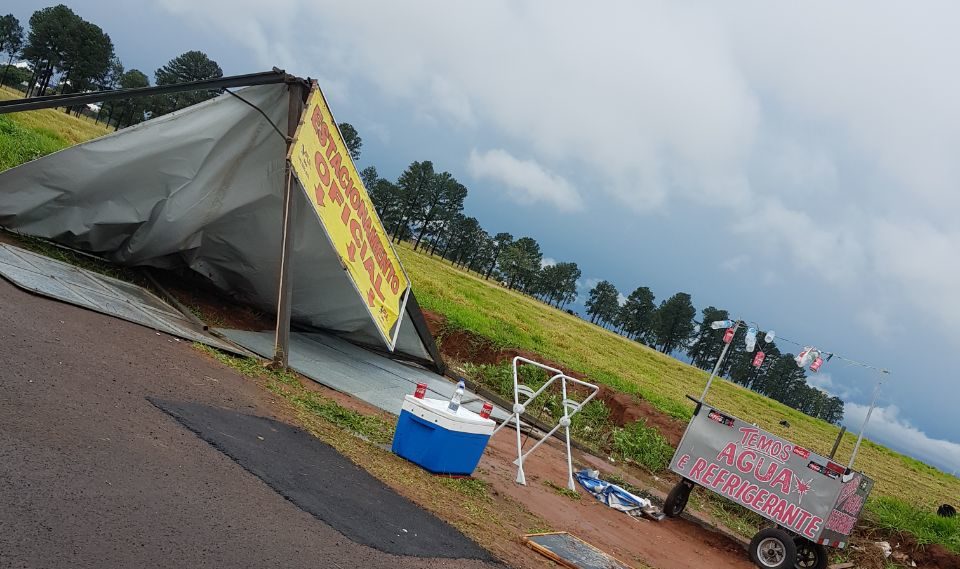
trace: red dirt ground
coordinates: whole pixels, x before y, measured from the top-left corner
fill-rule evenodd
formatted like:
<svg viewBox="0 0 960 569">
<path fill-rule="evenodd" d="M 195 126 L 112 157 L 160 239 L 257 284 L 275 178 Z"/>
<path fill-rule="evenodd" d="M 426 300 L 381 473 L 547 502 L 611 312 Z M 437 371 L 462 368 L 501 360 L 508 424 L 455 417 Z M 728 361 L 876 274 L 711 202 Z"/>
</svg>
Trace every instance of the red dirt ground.
<svg viewBox="0 0 960 569">
<path fill-rule="evenodd" d="M 611 421 L 618 426 L 624 426 L 643 418 L 648 426 L 655 427 L 674 447 L 678 445 L 685 430 L 686 424 L 660 411 L 647 401 L 634 395 L 619 392 L 602 385 L 597 398 L 604 402 L 611 412 Z"/>
<path fill-rule="evenodd" d="M 954 554 L 939 544 L 919 545 L 911 534 L 901 534 L 898 539 L 890 540 L 895 550 L 903 551 L 921 567 L 931 567 L 939 569 L 960 569 L 960 555 Z"/>
<path fill-rule="evenodd" d="M 565 452 L 559 442 L 552 439 L 536 450 L 524 464 L 527 485 L 523 486 L 516 484 L 517 467 L 513 463 L 517 456 L 516 430 L 505 428 L 490 441 L 479 467 L 477 477 L 490 483 L 493 489 L 525 505 L 530 511 L 547 519 L 556 531 L 567 531 L 625 562 L 633 564 L 638 561 L 654 567 L 675 569 L 716 568 L 752 568 L 744 549 L 736 542 L 723 535 L 682 519 L 666 519 L 660 522 L 633 518 L 601 504 L 576 485 L 581 495 L 579 501 L 560 494 L 546 482 L 566 488 L 568 476 Z M 621 469 L 596 458 L 575 452 L 574 470 L 584 466 L 601 469 L 604 474 L 616 473 L 628 480 L 633 477 Z M 536 442 L 530 439 L 523 448 L 528 449 Z"/>
<path fill-rule="evenodd" d="M 425 310 L 423 310 L 430 332 L 438 339 L 441 353 L 447 360 L 466 362 L 477 364 L 498 364 L 509 361 L 518 355 L 529 358 L 559 369 L 564 369 L 562 365 L 545 359 L 539 355 L 528 351 L 512 349 L 500 349 L 487 340 L 468 331 L 447 328 L 444 316 Z M 611 411 L 611 419 L 616 426 L 623 426 L 643 418 L 647 425 L 655 427 L 674 446 L 678 445 L 687 424 L 662 412 L 646 401 L 637 396 L 620 392 L 602 386 L 598 398 L 606 404 Z M 579 379 L 587 379 L 574 372 L 566 372 Z"/>
</svg>

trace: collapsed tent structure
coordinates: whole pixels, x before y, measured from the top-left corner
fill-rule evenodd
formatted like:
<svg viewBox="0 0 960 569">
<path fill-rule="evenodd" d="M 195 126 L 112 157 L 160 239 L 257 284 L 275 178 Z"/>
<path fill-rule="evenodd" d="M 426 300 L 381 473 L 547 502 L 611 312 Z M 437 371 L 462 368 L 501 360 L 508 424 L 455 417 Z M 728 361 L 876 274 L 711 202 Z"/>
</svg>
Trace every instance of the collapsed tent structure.
<svg viewBox="0 0 960 569">
<path fill-rule="evenodd" d="M 305 191 L 289 191 L 290 207 L 286 209 L 283 196 L 288 183 L 287 151 L 290 138 L 282 132 L 289 122 L 295 99 L 305 99 L 307 83 L 277 70 L 278 79 L 224 95 L 33 161 L 0 173 L 0 226 L 98 255 L 120 265 L 192 270 L 230 296 L 270 313 L 277 312 L 285 214 L 289 223 L 286 275 L 289 279 L 291 322 L 294 327 L 330 331 L 352 342 L 383 349 L 383 331 L 378 330 L 340 255 L 326 234 Z M 395 355 L 443 372 L 443 364 L 412 291 L 407 295 L 395 335 Z"/>
</svg>

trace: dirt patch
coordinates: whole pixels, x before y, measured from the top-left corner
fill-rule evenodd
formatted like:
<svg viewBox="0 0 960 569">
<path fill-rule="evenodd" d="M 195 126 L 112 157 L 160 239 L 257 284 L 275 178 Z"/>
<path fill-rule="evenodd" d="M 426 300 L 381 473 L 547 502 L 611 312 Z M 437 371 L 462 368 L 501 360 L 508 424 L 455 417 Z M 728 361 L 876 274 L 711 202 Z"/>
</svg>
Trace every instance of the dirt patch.
<svg viewBox="0 0 960 569">
<path fill-rule="evenodd" d="M 904 532 L 889 541 L 896 551 L 903 551 L 909 558 L 913 560 L 921 567 L 927 567 L 939 569 L 960 569 L 960 555 L 954 554 L 943 546 L 937 543 L 924 545 L 918 544 L 916 540 L 911 534 Z"/>
<path fill-rule="evenodd" d="M 520 353 L 513 351 L 508 351 L 499 349 L 489 341 L 462 330 L 444 330 L 438 337 L 442 355 L 447 359 L 464 362 L 468 362 L 479 365 L 495 365 L 511 359 Z"/>
<path fill-rule="evenodd" d="M 914 536 L 908 532 L 895 532 L 869 527 L 869 520 L 864 528 L 862 524 L 852 538 L 849 559 L 861 567 L 868 569 L 883 569 L 888 566 L 886 558 L 877 543 L 887 541 L 893 551 L 889 559 L 899 566 L 910 566 L 910 560 L 914 561 L 919 568 L 940 569 L 960 569 L 960 555 L 955 554 L 940 544 L 919 544 Z"/>
<path fill-rule="evenodd" d="M 559 441 L 550 439 L 524 462 L 526 486 L 516 484 L 517 468 L 513 463 L 517 455 L 516 430 L 504 429 L 491 439 L 476 475 L 490 484 L 493 490 L 521 503 L 531 512 L 548 520 L 554 531 L 568 531 L 605 552 L 632 565 L 677 569 L 710 567 L 731 569 L 752 567 L 742 545 L 724 535 L 683 519 L 668 519 L 661 522 L 633 518 L 606 506 L 593 498 L 578 485 L 579 500 L 557 492 L 556 487 L 566 488 L 568 477 L 565 450 Z M 579 452 L 574 452 L 574 468 L 590 467 L 600 469 L 604 476 L 614 474 L 627 481 L 647 487 L 647 482 L 639 479 L 628 469 Z M 528 450 L 535 441 L 526 440 L 523 447 Z"/>
<path fill-rule="evenodd" d="M 215 288 L 208 282 L 187 274 L 181 274 L 177 272 L 156 270 L 151 273 L 169 293 L 188 308 L 206 324 L 211 327 L 254 331 L 269 330 L 275 328 L 275 321 L 271 315 L 267 315 L 254 308 L 225 297 L 222 291 Z"/>
<path fill-rule="evenodd" d="M 500 348 L 488 340 L 468 331 L 450 328 L 442 315 L 425 310 L 424 314 L 432 334 L 439 339 L 439 345 L 442 355 L 449 360 L 472 363 L 478 365 L 497 365 L 511 360 L 518 355 L 560 369 L 564 369 L 560 364 L 547 360 L 536 354 L 521 350 Z M 601 385 L 598 399 L 604 402 L 611 412 L 611 421 L 618 426 L 624 426 L 642 419 L 650 426 L 656 428 L 673 446 L 677 446 L 687 425 L 664 413 L 647 401 L 637 396 L 620 392 Z M 578 374 L 571 372 L 566 373 L 579 379 L 586 379 Z"/>
<path fill-rule="evenodd" d="M 529 351 L 510 348 L 502 348 L 487 339 L 468 331 L 448 326 L 445 317 L 441 315 L 428 310 L 423 310 L 429 329 L 438 342 L 441 353 L 445 358 L 455 361 L 472 363 L 478 365 L 497 365 L 511 360 L 518 355 L 558 369 L 563 369 L 562 365 Z M 567 371 L 570 376 L 583 379 L 580 375 Z"/>
<path fill-rule="evenodd" d="M 637 396 L 617 391 L 605 386 L 601 386 L 597 398 L 605 404 L 610 410 L 610 419 L 616 426 L 624 426 L 643 419 L 647 425 L 656 428 L 667 440 L 674 447 L 678 446 L 686 427 L 686 424 L 662 412 L 647 401 Z"/>
<path fill-rule="evenodd" d="M 443 316 L 439 314 L 421 307 L 421 310 L 423 314 L 430 332 L 435 338 L 438 338 L 446 324 L 446 320 Z"/>
</svg>

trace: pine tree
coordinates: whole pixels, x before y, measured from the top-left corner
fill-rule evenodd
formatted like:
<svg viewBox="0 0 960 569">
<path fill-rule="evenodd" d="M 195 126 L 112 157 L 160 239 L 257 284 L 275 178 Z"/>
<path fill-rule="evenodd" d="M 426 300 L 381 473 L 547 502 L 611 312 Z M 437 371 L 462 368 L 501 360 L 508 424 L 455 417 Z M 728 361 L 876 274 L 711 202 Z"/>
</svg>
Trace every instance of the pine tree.
<svg viewBox="0 0 960 569">
<path fill-rule="evenodd" d="M 692 304 L 691 298 L 688 293 L 677 293 L 657 307 L 653 321 L 652 333 L 655 340 L 655 344 L 660 351 L 667 354 L 671 353 L 676 349 L 686 344 L 694 332 L 694 318 L 696 311 Z"/>
<path fill-rule="evenodd" d="M 614 285 L 610 281 L 602 280 L 589 293 L 588 299 L 585 304 L 587 311 L 591 316 L 591 322 L 599 322 L 601 325 L 615 322 L 620 306 L 618 301 L 619 293 Z"/>
<path fill-rule="evenodd" d="M 620 327 L 630 338 L 640 341 L 648 341 L 653 322 L 653 315 L 656 309 L 654 302 L 654 295 L 648 287 L 638 287 L 628 296 L 625 303 L 619 309 L 617 316 L 617 323 Z"/>
</svg>

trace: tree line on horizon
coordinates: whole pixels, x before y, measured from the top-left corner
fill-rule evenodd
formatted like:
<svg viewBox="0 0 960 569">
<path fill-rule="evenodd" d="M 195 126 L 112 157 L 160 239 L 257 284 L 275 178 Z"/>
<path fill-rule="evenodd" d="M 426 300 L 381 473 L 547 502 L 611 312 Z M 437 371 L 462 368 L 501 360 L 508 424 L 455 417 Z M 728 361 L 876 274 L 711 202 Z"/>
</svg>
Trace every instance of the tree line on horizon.
<svg viewBox="0 0 960 569">
<path fill-rule="evenodd" d="M 575 262 L 545 263 L 539 243 L 529 235 L 517 239 L 509 232 L 491 233 L 483 229 L 479 221 L 463 212 L 468 189 L 447 171 L 438 172 L 431 161 L 413 161 L 394 182 L 380 177 L 375 166 L 368 166 L 361 171 L 361 177 L 391 240 L 411 242 L 415 250 L 444 259 L 462 268 L 560 309 L 577 300 L 581 271 Z M 690 293 L 679 292 L 657 304 L 651 288 L 639 286 L 623 299 L 613 283 L 603 279 L 589 291 L 584 305 L 591 322 L 667 354 L 686 354 L 694 366 L 711 371 L 721 350 L 724 330 L 713 330 L 709 325 L 712 321 L 729 319 L 727 311 L 709 307 L 703 309 L 699 323 Z M 780 352 L 775 343 L 757 342 L 767 357 L 759 367 L 752 366 L 754 354 L 745 351 L 743 339 L 747 328 L 742 325 L 718 374 L 736 383 L 807 414 L 835 424 L 842 420 L 845 402 L 807 384 L 805 370 L 797 366 L 793 354 Z"/>
</svg>

